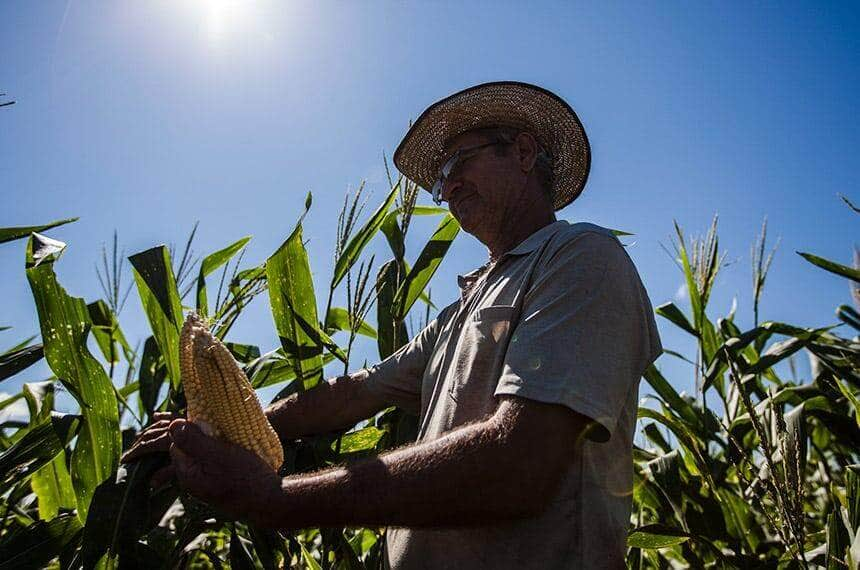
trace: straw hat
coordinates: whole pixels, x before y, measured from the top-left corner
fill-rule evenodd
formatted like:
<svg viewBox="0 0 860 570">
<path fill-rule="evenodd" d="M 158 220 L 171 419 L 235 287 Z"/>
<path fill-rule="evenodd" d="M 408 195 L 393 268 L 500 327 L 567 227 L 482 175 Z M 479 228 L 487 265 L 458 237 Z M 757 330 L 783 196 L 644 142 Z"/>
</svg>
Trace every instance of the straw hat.
<svg viewBox="0 0 860 570">
<path fill-rule="evenodd" d="M 577 198 L 584 188 L 589 173 L 591 156 L 589 143 L 581 122 L 571 107 L 558 96 L 543 88 L 522 82 L 502 81 L 476 85 L 440 100 L 426 109 L 407 132 L 394 154 L 394 163 L 404 175 L 429 191 L 436 181 L 443 157 L 445 143 L 453 137 L 472 129 L 499 126 L 509 126 L 531 132 L 542 147 L 551 155 L 553 163 L 553 205 L 555 210 L 559 210 Z"/>
</svg>

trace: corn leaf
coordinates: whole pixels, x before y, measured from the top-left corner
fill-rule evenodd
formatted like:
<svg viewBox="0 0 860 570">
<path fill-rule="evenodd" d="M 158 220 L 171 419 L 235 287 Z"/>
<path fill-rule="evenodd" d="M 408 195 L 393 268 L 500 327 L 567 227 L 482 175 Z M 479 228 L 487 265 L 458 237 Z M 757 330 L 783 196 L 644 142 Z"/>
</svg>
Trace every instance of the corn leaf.
<svg viewBox="0 0 860 570">
<path fill-rule="evenodd" d="M 326 329 L 330 331 L 350 331 L 350 319 L 348 311 L 344 308 L 340 307 L 332 307 L 329 312 L 326 324 Z M 363 320 L 358 323 L 357 333 L 373 339 L 377 339 L 377 332 L 372 326 Z"/>
<path fill-rule="evenodd" d="M 154 336 L 149 336 L 145 342 L 138 375 L 139 379 L 139 385 L 140 399 L 144 409 L 148 417 L 152 416 L 155 409 L 158 396 L 166 376 L 166 367 L 160 363 L 161 359 L 161 354 Z"/>
<path fill-rule="evenodd" d="M 148 530 L 147 523 L 152 516 L 148 485 L 151 477 L 155 471 L 165 465 L 165 460 L 156 456 L 149 456 L 130 465 L 120 465 L 115 478 L 104 482 L 95 490 L 83 533 L 81 551 L 81 562 L 84 569 L 95 568 L 100 560 L 106 555 L 110 559 L 132 555 L 136 552 L 138 538 Z"/>
<path fill-rule="evenodd" d="M 860 314 L 850 306 L 842 304 L 837 309 L 837 317 L 857 330 L 860 331 Z"/>
<path fill-rule="evenodd" d="M 380 359 L 384 360 L 408 342 L 408 336 L 403 322 L 392 314 L 392 310 L 396 293 L 406 276 L 403 263 L 396 259 L 392 259 L 382 266 L 377 275 L 376 287 L 378 296 L 376 305 L 378 330 L 377 337 L 377 344 Z"/>
<path fill-rule="evenodd" d="M 383 224 L 390 208 L 398 194 L 400 186 L 399 182 L 393 186 L 386 199 L 379 207 L 365 224 L 353 237 L 346 246 L 336 262 L 331 284 L 332 290 L 338 285 L 349 270 L 359 258 L 362 251 Z"/>
<path fill-rule="evenodd" d="M 197 281 L 196 302 L 197 310 L 204 316 L 208 315 L 208 299 L 205 278 L 207 276 L 231 260 L 233 256 L 241 250 L 250 240 L 252 236 L 246 236 L 226 247 L 207 256 L 201 263 Z"/>
<path fill-rule="evenodd" d="M 795 252 L 811 263 L 830 272 L 852 280 L 855 282 L 860 283 L 860 270 L 837 263 L 812 254 L 800 252 Z"/>
<path fill-rule="evenodd" d="M 702 424 L 701 420 L 692 405 L 681 397 L 652 363 L 644 373 L 643 376 L 650 385 L 656 390 L 658 394 L 675 413 L 692 426 L 696 428 L 701 428 Z"/>
<path fill-rule="evenodd" d="M 54 374 L 59 378 L 77 400 L 83 417 L 83 424 L 71 460 L 71 473 L 77 498 L 79 516 L 84 520 L 91 496 L 97 486 L 111 475 L 116 467 L 121 449 L 117 400 L 113 385 L 102 367 L 89 351 L 86 344 L 91 322 L 83 299 L 69 296 L 59 284 L 53 270 L 53 259 L 35 266 L 31 253 L 36 250 L 38 237 L 35 233 L 28 244 L 27 274 L 37 307 L 46 360 Z"/>
<path fill-rule="evenodd" d="M 451 214 L 447 214 L 440 222 L 436 230 L 421 252 L 417 261 L 409 272 L 394 298 L 392 314 L 397 320 L 402 320 L 411 308 L 432 277 L 459 231 L 461 227 Z"/>
<path fill-rule="evenodd" d="M 303 562 L 305 566 L 308 570 L 322 570 L 320 565 L 311 555 L 303 544 L 301 546 L 301 557 Z"/>
<path fill-rule="evenodd" d="M 707 482 L 711 489 L 716 489 L 717 487 L 712 477 L 710 469 L 703 455 L 703 450 L 699 439 L 693 434 L 689 430 L 683 422 L 679 421 L 674 418 L 644 407 L 639 407 L 638 412 L 638 417 L 643 418 L 650 418 L 668 427 L 683 445 L 692 453 L 692 457 L 698 470 Z"/>
<path fill-rule="evenodd" d="M 76 499 L 73 484 L 66 463 L 66 453 L 61 449 L 56 457 L 33 474 L 31 481 L 31 486 L 38 499 L 39 515 L 40 520 L 50 520 L 56 517 L 61 509 L 74 509 L 76 505 Z"/>
<path fill-rule="evenodd" d="M 274 322 L 285 354 L 292 362 L 293 370 L 304 389 L 309 389 L 316 385 L 322 377 L 322 367 L 323 345 L 320 332 L 314 288 L 307 251 L 302 240 L 302 226 L 300 221 L 294 231 L 280 247 L 266 262 L 266 273 L 269 286 L 269 297 Z"/>
<path fill-rule="evenodd" d="M 48 522 L 39 521 L 29 526 L 4 543 L 0 549 L 0 570 L 28 570 L 34 568 L 45 568 L 53 558 L 57 557 L 66 546 L 77 540 L 82 529 L 79 519 L 74 514 L 63 514 Z"/>
<path fill-rule="evenodd" d="M 41 467 L 49 462 L 62 451 L 66 444 L 78 433 L 81 428 L 80 416 L 75 415 L 54 413 L 49 420 L 36 425 L 0 456 L 0 482 L 4 488 L 9 487 L 29 477 Z"/>
<path fill-rule="evenodd" d="M 348 433 L 341 437 L 340 453 L 344 454 L 365 452 L 374 450 L 377 444 L 383 436 L 385 432 L 373 426 L 369 426 L 359 430 Z M 336 442 L 331 444 L 331 449 L 335 450 L 336 446 Z"/>
<path fill-rule="evenodd" d="M 658 549 L 681 544 L 690 539 L 690 534 L 682 530 L 659 524 L 650 524 L 635 529 L 629 533 L 627 541 L 627 546 L 632 548 L 649 549 Z"/>
<path fill-rule="evenodd" d="M 101 299 L 87 305 L 88 312 L 93 325 L 92 331 L 100 350 L 108 363 L 119 363 L 119 355 L 116 347 L 117 342 L 123 350 L 123 354 L 127 362 L 132 362 L 134 358 L 133 351 L 128 343 L 116 317 L 105 301 Z"/>
<path fill-rule="evenodd" d="M 174 389 L 178 389 L 180 383 L 179 348 L 179 335 L 183 319 L 181 302 L 167 246 L 161 245 L 128 257 L 132 265 L 140 299 L 159 349 L 166 363 L 168 376 Z"/>
<path fill-rule="evenodd" d="M 76 499 L 72 482 L 66 464 L 66 455 L 64 449 L 60 449 L 59 453 L 48 463 L 37 470 L 31 477 L 31 486 L 38 499 L 39 516 L 40 520 L 50 520 L 57 516 L 60 508 L 72 509 L 76 507 Z M 21 394 L 26 398 L 30 419 L 30 425 L 35 426 L 50 422 L 54 404 L 55 387 L 53 381 L 24 384 Z"/>
<path fill-rule="evenodd" d="M 692 335 L 698 337 L 699 335 L 695 328 L 691 325 L 681 310 L 672 302 L 668 302 L 655 308 L 655 313 L 667 319 Z"/>
<path fill-rule="evenodd" d="M 55 221 L 44 225 L 24 227 L 14 227 L 0 228 L 0 243 L 3 243 L 27 237 L 34 232 L 41 232 L 62 225 L 76 221 L 80 218 L 74 217 Z"/>
<path fill-rule="evenodd" d="M 0 356 L 0 381 L 4 380 L 16 374 L 42 359 L 44 355 L 42 343 L 27 347 L 19 348 L 6 353 Z"/>
<path fill-rule="evenodd" d="M 683 233 L 677 223 L 673 221 L 679 239 L 679 243 L 678 247 L 683 271 L 691 304 L 694 320 L 693 326 L 696 331 L 700 330 L 701 316 L 703 311 L 702 302 L 687 252 L 685 243 Z"/>
</svg>

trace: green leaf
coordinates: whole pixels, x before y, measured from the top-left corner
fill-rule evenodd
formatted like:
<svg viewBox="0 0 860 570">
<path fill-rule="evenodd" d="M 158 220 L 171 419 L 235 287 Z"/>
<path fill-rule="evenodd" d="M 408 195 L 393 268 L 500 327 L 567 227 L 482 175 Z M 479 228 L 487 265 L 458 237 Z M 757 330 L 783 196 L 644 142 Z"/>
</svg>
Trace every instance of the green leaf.
<svg viewBox="0 0 860 570">
<path fill-rule="evenodd" d="M 841 392 L 852 405 L 854 409 L 857 426 L 860 428 L 860 401 L 850 388 L 842 383 L 838 378 L 833 378 L 833 381 Z"/>
<path fill-rule="evenodd" d="M 340 454 L 346 454 L 373 451 L 385 432 L 373 426 L 369 426 L 343 435 L 341 439 Z M 336 441 L 330 446 L 333 451 L 336 447 Z"/>
<path fill-rule="evenodd" d="M 130 465 L 121 465 L 115 479 L 106 481 L 99 486 L 94 493 L 83 534 L 81 552 L 81 561 L 84 569 L 95 568 L 99 560 L 106 555 L 111 558 L 135 553 L 138 538 L 148 531 L 147 524 L 151 516 L 148 484 L 151 477 L 157 469 L 165 466 L 165 460 L 156 456 L 149 456 Z"/>
<path fill-rule="evenodd" d="M 50 520 L 58 515 L 60 508 L 71 509 L 76 508 L 76 499 L 72 482 L 66 463 L 66 453 L 62 447 L 67 439 L 66 435 L 59 433 L 60 450 L 54 458 L 33 473 L 31 479 L 31 486 L 38 499 L 39 519 Z M 51 414 L 54 408 L 54 397 L 55 387 L 53 381 L 24 384 L 21 394 L 26 398 L 30 416 L 30 426 L 36 426 L 51 422 Z M 65 429 L 59 423 L 54 429 Z M 48 447 L 54 446 L 54 442 L 48 441 Z"/>
<path fill-rule="evenodd" d="M 302 543 L 301 548 L 302 560 L 308 570 L 322 570 L 320 565 L 311 555 L 307 550 L 305 546 Z"/>
<path fill-rule="evenodd" d="M 0 228 L 0 243 L 3 243 L 27 237 L 34 232 L 41 232 L 62 225 L 76 221 L 80 218 L 74 217 L 72 218 L 58 220 L 44 225 L 24 227 L 14 227 Z"/>
<path fill-rule="evenodd" d="M 250 240 L 252 236 L 246 236 L 226 247 L 209 255 L 201 261 L 197 282 L 196 302 L 197 309 L 200 314 L 204 316 L 208 316 L 208 301 L 205 277 L 222 266 L 230 261 L 234 255 L 240 251 Z"/>
<path fill-rule="evenodd" d="M 14 444 L 0 456 L 0 482 L 3 488 L 7 488 L 29 477 L 41 467 L 49 462 L 62 451 L 65 445 L 77 434 L 81 427 L 80 416 L 54 413 L 49 421 L 42 422 L 29 430 Z"/>
<path fill-rule="evenodd" d="M 76 541 L 82 529 L 81 524 L 77 517 L 72 514 L 63 514 L 48 522 L 40 521 L 33 524 L 4 542 L 0 548 L 0 570 L 26 570 L 46 567 L 51 560 L 60 555 L 66 546 Z"/>
<path fill-rule="evenodd" d="M 692 335 L 698 337 L 699 335 L 695 328 L 691 325 L 681 310 L 672 302 L 668 302 L 655 308 L 655 313 L 667 319 Z"/>
<path fill-rule="evenodd" d="M 683 271 L 691 304 L 692 311 L 694 318 L 693 328 L 697 331 L 700 329 L 703 310 L 702 302 L 687 252 L 683 234 L 677 222 L 673 221 L 679 239 L 679 243 L 678 247 Z"/>
<path fill-rule="evenodd" d="M 750 505 L 740 496 L 731 491 L 724 489 L 718 489 L 721 500 L 719 503 L 722 510 L 727 532 L 734 538 L 746 541 L 751 551 L 755 551 L 759 542 L 757 523 L 750 509 Z"/>
<path fill-rule="evenodd" d="M 231 353 L 235 360 L 241 363 L 246 364 L 260 357 L 261 356 L 259 347 L 255 345 L 251 345 L 229 342 L 225 342 L 224 345 Z"/>
<path fill-rule="evenodd" d="M 811 254 L 795 251 L 801 256 L 809 262 L 830 272 L 852 280 L 855 282 L 860 283 L 860 270 L 855 269 Z"/>
<path fill-rule="evenodd" d="M 244 367 L 244 372 L 255 389 L 275 384 L 284 381 L 294 379 L 295 377 L 292 361 L 285 356 L 282 347 L 262 355 L 250 362 Z"/>
<path fill-rule="evenodd" d="M 291 359 L 294 372 L 304 388 L 309 389 L 316 385 L 322 378 L 322 364 L 323 344 L 320 332 L 314 287 L 307 252 L 302 240 L 302 227 L 300 222 L 294 231 L 280 247 L 266 262 L 266 271 L 269 288 L 269 296 L 272 313 L 277 331 L 286 356 Z"/>
<path fill-rule="evenodd" d="M 0 356 L 0 381 L 10 377 L 27 368 L 42 359 L 44 355 L 42 343 L 30 346 L 8 352 Z"/>
<path fill-rule="evenodd" d="M 652 419 L 661 423 L 670 429 L 686 449 L 692 453 L 692 457 L 697 468 L 712 490 L 718 488 L 717 487 L 712 477 L 710 469 L 703 455 L 702 445 L 700 441 L 687 427 L 684 422 L 679 421 L 674 418 L 647 408 L 639 407 L 638 412 L 638 417 L 643 417 Z"/>
<path fill-rule="evenodd" d="M 394 299 L 392 313 L 396 319 L 403 320 L 432 277 L 461 227 L 451 214 L 447 214 L 441 221 L 429 242 L 425 245 L 416 262 L 400 287 Z"/>
<path fill-rule="evenodd" d="M 851 307 L 845 304 L 838 306 L 836 314 L 838 318 L 847 324 L 848 324 L 860 332 L 860 314 Z"/>
<path fill-rule="evenodd" d="M 327 321 L 325 325 L 327 330 L 332 331 L 350 331 L 350 320 L 348 311 L 344 308 L 338 307 L 332 307 L 329 312 Z M 373 339 L 377 339 L 377 332 L 372 326 L 363 320 L 358 323 L 357 333 Z"/>
<path fill-rule="evenodd" d="M 77 497 L 79 515 L 84 521 L 91 496 L 97 486 L 115 470 L 121 449 L 118 408 L 114 387 L 104 370 L 87 348 L 87 339 L 91 324 L 84 299 L 69 296 L 59 284 L 53 270 L 53 263 L 44 263 L 26 270 L 37 308 L 46 359 L 52 371 L 73 394 L 81 408 L 83 423 L 71 460 L 71 473 Z M 32 251 L 33 237 L 28 244 L 28 251 Z"/>
<path fill-rule="evenodd" d="M 386 217 L 380 229 L 386 237 L 389 247 L 397 260 L 402 260 L 405 255 L 405 246 L 404 237 L 398 222 L 399 209 L 389 213 Z"/>
<path fill-rule="evenodd" d="M 162 364 L 161 355 L 157 342 L 154 336 L 149 336 L 144 343 L 144 348 L 139 371 L 140 395 L 141 402 L 148 417 L 152 417 L 155 409 L 159 393 L 166 377 L 166 367 Z"/>
<path fill-rule="evenodd" d="M 131 256 L 129 260 L 133 267 L 134 275 L 141 301 L 160 351 L 167 366 L 167 373 L 174 389 L 178 389 L 181 377 L 179 362 L 179 337 L 183 319 L 181 302 L 168 250 L 165 246 L 161 245 Z"/>
<path fill-rule="evenodd" d="M 690 534 L 682 530 L 659 524 L 650 524 L 635 529 L 628 534 L 627 545 L 632 548 L 649 549 L 658 549 L 683 543 L 690 539 Z"/>
<path fill-rule="evenodd" d="M 690 424 L 693 427 L 697 429 L 701 428 L 702 424 L 701 420 L 692 405 L 681 397 L 661 374 L 653 363 L 646 370 L 643 375 L 646 380 L 657 392 L 660 397 L 665 401 L 669 408 Z"/>
<path fill-rule="evenodd" d="M 66 452 L 62 449 L 54 459 L 35 472 L 31 479 L 31 486 L 38 499 L 39 518 L 43 520 L 49 520 L 56 517 L 61 508 L 70 510 L 75 508 L 77 504 L 72 481 L 66 463 Z"/>
<path fill-rule="evenodd" d="M 358 259 L 362 251 L 383 224 L 389 209 L 397 196 L 400 186 L 399 182 L 393 186 L 386 199 L 360 230 L 353 237 L 346 246 L 336 262 L 330 288 L 335 288 Z"/>
<path fill-rule="evenodd" d="M 127 362 L 133 362 L 134 354 L 123 333 L 116 317 L 104 300 L 99 300 L 86 306 L 93 325 L 92 332 L 103 355 L 108 363 L 119 363 L 119 356 L 116 346 L 118 342 L 123 350 L 123 354 Z"/>
<path fill-rule="evenodd" d="M 0 356 L 4 356 L 24 348 L 28 346 L 31 341 L 35 339 L 38 335 L 34 335 L 20 342 L 14 346 L 1 353 L 0 352 Z"/>
<path fill-rule="evenodd" d="M 377 344 L 380 359 L 385 359 L 407 343 L 409 339 L 403 321 L 392 314 L 394 299 L 397 291 L 405 279 L 406 273 L 402 262 L 392 259 L 383 265 L 378 272 L 376 285 L 377 295 L 377 301 L 376 305 L 378 330 L 377 337 Z"/>
</svg>

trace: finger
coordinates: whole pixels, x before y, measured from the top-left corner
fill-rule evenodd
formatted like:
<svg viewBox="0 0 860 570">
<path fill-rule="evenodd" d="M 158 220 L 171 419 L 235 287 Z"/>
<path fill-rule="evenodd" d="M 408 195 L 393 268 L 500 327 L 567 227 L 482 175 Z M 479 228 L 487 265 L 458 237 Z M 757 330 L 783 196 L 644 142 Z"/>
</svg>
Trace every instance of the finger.
<svg viewBox="0 0 860 570">
<path fill-rule="evenodd" d="M 152 424 L 143 429 L 136 437 L 135 442 L 147 438 L 150 434 L 165 430 L 169 427 L 169 421 L 164 420 Z"/>
<path fill-rule="evenodd" d="M 154 473 L 150 480 L 150 488 L 155 490 L 159 489 L 167 484 L 176 477 L 175 468 L 173 465 L 169 465 L 160 469 Z"/>
<path fill-rule="evenodd" d="M 121 458 L 121 462 L 127 463 L 149 454 L 168 451 L 170 443 L 169 431 L 165 429 L 157 433 L 151 434 L 149 437 L 138 440 Z"/>
</svg>

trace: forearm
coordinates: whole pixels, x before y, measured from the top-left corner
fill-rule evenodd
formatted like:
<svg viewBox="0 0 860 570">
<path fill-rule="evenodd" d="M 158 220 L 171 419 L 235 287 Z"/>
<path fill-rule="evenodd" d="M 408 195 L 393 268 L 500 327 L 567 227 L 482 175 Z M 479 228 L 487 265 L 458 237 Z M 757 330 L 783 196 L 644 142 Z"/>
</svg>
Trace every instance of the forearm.
<svg viewBox="0 0 860 570">
<path fill-rule="evenodd" d="M 463 427 L 432 441 L 398 449 L 373 459 L 365 460 L 310 475 L 302 475 L 285 478 L 282 483 L 282 494 L 273 503 L 265 517 L 268 525 L 283 528 L 304 528 L 312 526 L 376 526 L 443 527 L 466 526 L 528 516 L 540 511 L 545 491 L 538 473 L 519 443 L 515 445 L 491 419 Z"/>
<path fill-rule="evenodd" d="M 363 383 L 366 372 L 360 371 L 350 375 L 322 382 L 311 390 L 294 394 L 268 407 L 265 413 L 281 440 L 287 441 L 298 437 L 319 434 L 352 427 L 357 422 L 373 415 L 385 407 L 385 403 L 369 394 Z"/>
</svg>

